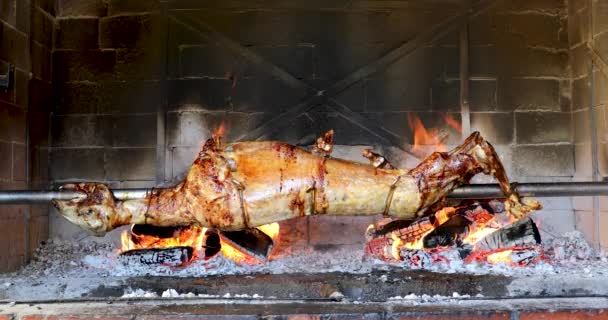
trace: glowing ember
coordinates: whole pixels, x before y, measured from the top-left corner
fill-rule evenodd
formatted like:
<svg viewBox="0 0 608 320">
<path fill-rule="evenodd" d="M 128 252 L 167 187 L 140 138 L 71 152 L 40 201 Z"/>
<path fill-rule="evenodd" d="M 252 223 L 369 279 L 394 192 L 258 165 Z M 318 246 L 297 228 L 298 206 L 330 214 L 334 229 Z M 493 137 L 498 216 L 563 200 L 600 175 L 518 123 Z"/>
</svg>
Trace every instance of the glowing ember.
<svg viewBox="0 0 608 320">
<path fill-rule="evenodd" d="M 496 252 L 489 255 L 486 258 L 487 261 L 493 264 L 497 264 L 501 263 L 512 264 L 511 259 L 511 254 L 514 250 L 506 250 L 504 251 Z"/>
<path fill-rule="evenodd" d="M 260 262 L 258 260 L 234 247 L 222 240 L 221 243 L 221 251 L 224 256 L 225 257 L 234 261 L 238 263 L 245 264 L 256 264 Z M 278 239 L 280 228 L 278 222 L 269 224 L 257 227 L 257 229 L 261 231 L 267 235 L 276 243 Z"/>
</svg>

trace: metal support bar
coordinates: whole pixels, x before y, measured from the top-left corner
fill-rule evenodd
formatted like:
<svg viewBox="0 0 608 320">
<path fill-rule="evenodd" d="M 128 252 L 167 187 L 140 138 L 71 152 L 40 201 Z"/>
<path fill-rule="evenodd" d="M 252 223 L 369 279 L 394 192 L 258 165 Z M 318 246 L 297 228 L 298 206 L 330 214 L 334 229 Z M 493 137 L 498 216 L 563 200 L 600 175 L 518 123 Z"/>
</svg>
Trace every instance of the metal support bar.
<svg viewBox="0 0 608 320">
<path fill-rule="evenodd" d="M 513 183 L 512 186 L 521 196 L 546 197 L 596 196 L 608 196 L 608 182 L 559 182 L 557 183 Z M 77 191 L 68 190 L 60 191 L 45 191 L 22 190 L 18 191 L 0 191 L 0 205 L 7 204 L 30 204 L 47 203 L 53 200 L 69 200 L 85 196 L 84 194 Z M 475 184 L 462 186 L 458 188 L 448 195 L 448 198 L 459 199 L 467 199 L 500 198 L 504 196 L 498 184 Z M 146 198 L 152 189 L 140 188 L 138 189 L 113 189 L 112 192 L 115 198 L 122 201 Z"/>
</svg>

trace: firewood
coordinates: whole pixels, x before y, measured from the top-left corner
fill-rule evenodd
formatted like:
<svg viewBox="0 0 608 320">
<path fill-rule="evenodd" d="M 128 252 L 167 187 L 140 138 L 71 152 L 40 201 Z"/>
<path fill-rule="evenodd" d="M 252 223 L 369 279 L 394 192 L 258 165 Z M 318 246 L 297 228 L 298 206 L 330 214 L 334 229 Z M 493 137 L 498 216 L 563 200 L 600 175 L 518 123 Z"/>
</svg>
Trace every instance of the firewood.
<svg viewBox="0 0 608 320">
<path fill-rule="evenodd" d="M 219 137 L 213 137 L 206 142 L 191 167 L 184 181 L 170 188 L 156 189 L 143 199 L 120 201 L 115 200 L 107 186 L 99 183 L 65 184 L 64 189 L 80 191 L 84 196 L 69 201 L 57 200 L 53 202 L 63 216 L 72 222 L 98 235 L 127 224 L 148 224 L 158 226 L 196 225 L 228 231 L 242 230 L 287 219 L 311 215 L 371 215 L 382 214 L 399 219 L 412 220 L 430 214 L 429 210 L 443 201 L 451 190 L 469 181 L 472 176 L 481 172 L 494 175 L 508 199 L 508 211 L 518 217 L 541 206 L 537 203 L 522 204 L 512 189 L 494 148 L 475 131 L 464 143 L 451 151 L 433 153 L 412 170 L 382 168 L 329 157 L 333 147 L 333 132 L 329 132 L 317 140 L 312 152 L 285 143 L 270 141 L 239 142 L 223 145 Z"/>
<path fill-rule="evenodd" d="M 533 221 L 530 217 L 526 217 L 516 222 L 506 226 L 486 236 L 477 242 L 475 246 L 475 250 L 486 251 L 494 251 L 502 248 L 521 247 L 541 245 L 541 237 L 538 229 Z"/>
<path fill-rule="evenodd" d="M 142 264 L 149 265 L 156 265 L 179 266 L 188 263 L 192 257 L 193 251 L 193 247 L 179 246 L 178 247 L 160 248 L 155 248 L 135 249 L 123 252 L 120 254 L 119 259 L 124 265 Z"/>
</svg>

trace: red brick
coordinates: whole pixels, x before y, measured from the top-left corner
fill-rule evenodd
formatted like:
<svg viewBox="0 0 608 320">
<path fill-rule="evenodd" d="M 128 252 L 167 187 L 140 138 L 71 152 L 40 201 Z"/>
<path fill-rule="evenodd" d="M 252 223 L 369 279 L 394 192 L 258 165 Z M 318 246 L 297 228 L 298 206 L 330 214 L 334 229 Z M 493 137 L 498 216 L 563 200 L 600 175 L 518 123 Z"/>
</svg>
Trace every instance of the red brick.
<svg viewBox="0 0 608 320">
<path fill-rule="evenodd" d="M 432 314 L 415 314 L 399 316 L 394 316 L 393 319 L 406 320 L 467 320 L 507 320 L 511 318 L 510 314 L 505 312 L 501 312 L 495 313 L 468 313 L 448 314 L 444 313 Z"/>
<path fill-rule="evenodd" d="M 101 315 L 46 315 L 48 316 L 42 315 L 26 315 L 21 317 L 21 320 L 90 320 L 122 320 L 133 319 L 133 316 L 123 316 Z"/>
<path fill-rule="evenodd" d="M 586 311 L 580 310 L 565 311 L 553 312 L 530 312 L 520 313 L 519 320 L 541 320 L 545 319 L 550 320 L 581 320 L 586 319 L 603 320 L 608 319 L 608 314 L 607 310 L 603 309 L 597 310 L 584 310 Z"/>
<path fill-rule="evenodd" d="M 0 316 L 0 320 L 11 320 L 15 318 L 16 317 L 12 314 L 3 314 L 1 315 Z"/>
</svg>

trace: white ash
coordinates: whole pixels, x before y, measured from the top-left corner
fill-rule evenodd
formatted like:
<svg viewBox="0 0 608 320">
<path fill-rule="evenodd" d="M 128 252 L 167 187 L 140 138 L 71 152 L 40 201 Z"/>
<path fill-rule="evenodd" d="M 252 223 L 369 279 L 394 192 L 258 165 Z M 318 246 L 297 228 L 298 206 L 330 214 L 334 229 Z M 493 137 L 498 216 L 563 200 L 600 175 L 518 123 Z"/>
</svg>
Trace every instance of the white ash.
<svg viewBox="0 0 608 320">
<path fill-rule="evenodd" d="M 174 268 L 159 266 L 134 264 L 126 266 L 117 261 L 118 251 L 113 245 L 90 242 L 78 242 L 50 241 L 38 249 L 31 263 L 15 273 L 0 276 L 0 292 L 4 291 L 7 296 L 23 299 L 30 297 L 51 298 L 61 296 L 77 297 L 103 285 L 129 277 L 140 276 L 163 276 L 202 277 L 210 275 L 290 273 L 318 273 L 338 271 L 348 273 L 367 274 L 375 270 L 389 270 L 395 267 L 405 268 L 403 264 L 391 264 L 368 257 L 364 259 L 364 245 L 345 246 L 329 251 L 317 251 L 309 247 L 292 246 L 287 250 L 275 252 L 268 262 L 256 265 L 239 264 L 220 255 L 207 261 L 200 259 L 183 268 Z M 514 267 L 504 264 L 468 263 L 455 259 L 447 263 L 432 265 L 424 269 L 436 272 L 479 274 L 494 274 L 525 278 L 525 277 L 592 278 L 602 279 L 608 277 L 608 263 L 605 256 L 596 254 L 579 233 L 568 233 L 562 237 L 546 241 L 543 247 L 548 259 L 526 267 Z M 125 293 L 125 297 L 145 296 L 150 293 L 135 291 Z M 179 293 L 179 297 L 187 297 L 188 293 Z"/>
</svg>

